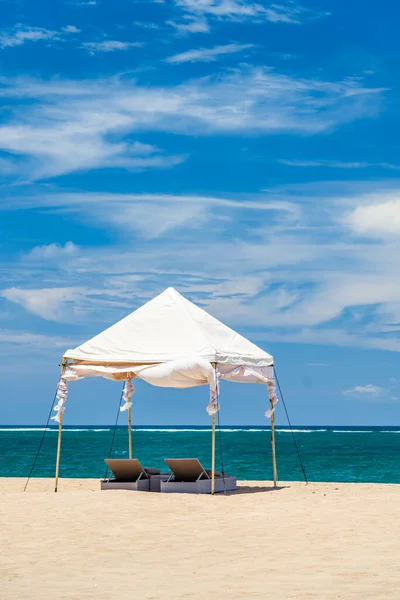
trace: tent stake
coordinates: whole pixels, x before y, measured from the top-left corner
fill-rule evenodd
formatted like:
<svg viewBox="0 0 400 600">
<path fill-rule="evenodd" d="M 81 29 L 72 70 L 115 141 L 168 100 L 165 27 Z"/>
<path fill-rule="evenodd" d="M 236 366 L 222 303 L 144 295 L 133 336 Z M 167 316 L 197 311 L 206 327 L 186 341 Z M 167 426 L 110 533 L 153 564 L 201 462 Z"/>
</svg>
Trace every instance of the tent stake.
<svg viewBox="0 0 400 600">
<path fill-rule="evenodd" d="M 216 420 L 216 416 L 215 412 L 212 416 L 212 470 L 211 489 L 211 493 L 214 494 L 215 488 L 215 434 Z"/>
<path fill-rule="evenodd" d="M 275 415 L 276 414 L 272 413 L 271 418 L 271 442 L 272 450 L 273 472 L 274 486 L 276 489 L 277 485 L 277 469 L 276 460 L 275 439 Z M 273 404 L 272 400 L 270 400 L 271 404 L 271 408 L 273 408 Z"/>
<path fill-rule="evenodd" d="M 132 422 L 131 407 L 129 407 L 128 410 L 128 433 L 129 453 L 129 459 L 132 459 Z"/>
</svg>

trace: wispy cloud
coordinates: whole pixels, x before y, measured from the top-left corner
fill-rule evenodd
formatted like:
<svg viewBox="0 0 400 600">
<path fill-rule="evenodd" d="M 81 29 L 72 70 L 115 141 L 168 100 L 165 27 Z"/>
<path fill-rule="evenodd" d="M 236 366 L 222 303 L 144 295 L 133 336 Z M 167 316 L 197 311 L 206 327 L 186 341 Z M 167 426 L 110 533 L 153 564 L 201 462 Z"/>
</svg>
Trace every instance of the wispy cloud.
<svg viewBox="0 0 400 600">
<path fill-rule="evenodd" d="M 374 115 L 379 105 L 381 89 L 363 87 L 360 81 L 347 80 L 337 82 L 295 78 L 266 69 L 246 67 L 241 69 L 173 86 L 155 87 L 145 86 L 126 78 L 113 78 L 72 81 L 44 81 L 22 78 L 1 80 L 0 96 L 14 99 L 14 110 L 0 128 L 0 150 L 9 153 L 11 162 L 16 155 L 25 156 L 25 162 L 19 161 L 20 177 L 35 179 L 54 176 L 73 171 L 103 167 L 119 167 L 137 169 L 173 166 L 185 159 L 182 155 L 170 157 L 155 149 L 153 155 L 139 156 L 140 141 L 131 139 L 132 134 L 147 131 L 159 131 L 181 134 L 211 135 L 236 132 L 242 135 L 272 133 L 286 131 L 297 133 L 316 134 L 363 116 Z"/>
<path fill-rule="evenodd" d="M 171 20 L 167 20 L 166 24 L 174 28 L 177 32 L 181 34 L 198 33 L 206 33 L 210 31 L 210 27 L 206 19 L 202 18 L 192 18 L 188 17 L 179 22 Z"/>
<path fill-rule="evenodd" d="M 138 27 L 143 29 L 147 29 L 156 30 L 160 28 L 160 25 L 156 23 L 148 21 L 134 21 L 133 24 L 134 25 Z"/>
<path fill-rule="evenodd" d="M 106 40 L 95 42 L 93 41 L 89 42 L 85 42 L 82 44 L 82 48 L 87 49 L 91 55 L 93 55 L 99 52 L 106 52 L 123 51 L 133 47 L 138 47 L 142 46 L 142 43 L 136 42 L 132 42 L 112 40 Z"/>
<path fill-rule="evenodd" d="M 329 16 L 331 12 L 321 11 L 313 11 L 295 2 L 289 2 L 285 4 L 272 4 L 265 11 L 266 20 L 276 23 L 300 24 L 304 21 L 315 20 L 324 17 Z"/>
<path fill-rule="evenodd" d="M 329 363 L 319 362 L 309 362 L 308 364 L 307 362 L 305 366 L 314 367 L 326 367 L 330 366 Z"/>
<path fill-rule="evenodd" d="M 360 386 L 359 385 L 349 389 L 343 391 L 343 395 L 363 395 L 368 394 L 366 395 L 372 396 L 379 397 L 383 395 L 386 391 L 385 389 L 379 386 L 370 384 Z"/>
<path fill-rule="evenodd" d="M 183 11 L 184 21 L 180 24 L 185 28 L 185 19 L 192 19 L 194 23 L 199 20 L 206 23 L 211 19 L 220 20 L 261 22 L 268 21 L 275 23 L 299 24 L 306 21 L 315 20 L 329 15 L 329 12 L 311 10 L 296 2 L 290 1 L 279 4 L 272 3 L 268 7 L 256 2 L 249 2 L 242 0 L 175 0 L 175 5 Z M 207 23 L 203 31 L 208 31 L 209 27 Z"/>
<path fill-rule="evenodd" d="M 43 192 L 36 196 L 30 195 L 24 199 L 20 197 L 14 203 L 13 207 L 28 208 L 41 207 L 61 212 L 67 210 L 69 214 L 75 214 L 85 221 L 94 221 L 107 229 L 113 227 L 129 235 L 135 231 L 145 238 L 152 239 L 162 236 L 166 233 L 183 227 L 187 230 L 198 228 L 204 223 L 218 218 L 218 214 L 223 218 L 234 212 L 239 216 L 245 211 L 253 211 L 258 214 L 269 213 L 270 224 L 278 222 L 296 223 L 298 216 L 297 206 L 287 202 L 242 199 L 236 200 L 221 197 L 178 195 L 140 194 L 71 193 L 47 194 Z M 55 255 L 72 256 L 77 254 L 77 248 L 71 241 L 64 246 L 54 244 L 36 247 L 25 257 L 31 260 L 49 259 Z M 6 201 L 0 208 L 8 209 Z M 152 216 L 149 220 L 149 210 Z"/>
<path fill-rule="evenodd" d="M 3 197 L 3 208 L 33 208 L 51 211 L 54 218 L 79 220 L 92 229 L 113 230 L 119 242 L 113 248 L 61 247 L 36 248 L 13 263 L 10 282 L 5 284 L 5 298 L 44 318 L 57 320 L 69 315 L 71 319 L 104 319 L 106 314 L 109 323 L 122 317 L 132 305 L 132 289 L 138 290 L 137 302 L 145 301 L 168 285 L 174 285 L 217 317 L 227 322 L 253 330 L 252 337 L 281 342 L 369 348 L 400 352 L 400 273 L 398 236 L 357 236 L 346 219 L 356 208 L 371 205 L 360 191 L 360 182 L 344 182 L 339 195 L 332 195 L 328 182 L 321 182 L 312 187 L 274 188 L 263 194 L 226 195 L 221 197 L 124 194 L 29 192 L 24 196 Z M 204 268 L 204 255 L 210 255 L 218 258 Z M 377 205 L 383 200 L 378 194 L 373 203 Z M 383 187 L 382 182 L 375 182 L 376 191 Z M 371 182 L 364 182 L 364 189 L 371 189 Z M 32 290 L 26 289 L 27 273 Z M 396 198 L 400 184 L 392 193 Z M 242 224 L 239 232 L 236 227 L 237 222 Z M 55 257 L 59 251 L 62 261 Z"/>
<path fill-rule="evenodd" d="M 30 348 L 35 350 L 42 349 L 64 348 L 71 342 L 76 342 L 76 340 L 67 340 L 62 336 L 56 336 L 37 334 L 26 331 L 17 331 L 0 329 L 0 344 L 6 344 L 9 351 L 11 346 L 16 346 L 23 349 Z"/>
<path fill-rule="evenodd" d="M 281 328 L 271 331 L 264 332 L 254 333 L 255 338 L 262 336 L 262 339 L 267 339 L 272 342 L 307 345 L 326 346 L 332 346 L 342 348 L 361 348 L 365 350 L 375 349 L 392 352 L 400 352 L 400 340 L 385 335 L 380 331 L 381 335 L 376 333 L 371 335 L 371 331 L 354 331 L 354 326 L 348 324 L 348 329 L 339 325 L 335 326 L 308 327 L 299 329 L 294 326 L 285 330 Z"/>
<path fill-rule="evenodd" d="M 371 402 L 388 403 L 396 402 L 400 399 L 396 396 L 392 395 L 392 390 L 372 384 L 368 384 L 366 385 L 359 385 L 347 390 L 342 391 L 343 395 Z"/>
<path fill-rule="evenodd" d="M 212 48 L 202 48 L 190 50 L 174 55 L 165 59 L 165 62 L 177 64 L 189 62 L 211 62 L 216 60 L 222 56 L 240 52 L 255 46 L 252 44 L 242 44 L 232 43 L 221 46 L 216 46 Z"/>
<path fill-rule="evenodd" d="M 277 162 L 290 166 L 301 167 L 307 168 L 312 167 L 334 168 L 341 169 L 355 169 L 378 168 L 383 168 L 395 170 L 400 170 L 400 165 L 396 165 L 388 162 L 379 162 L 375 163 L 373 162 L 359 161 L 359 162 L 327 160 L 312 160 L 282 159 Z"/>
<path fill-rule="evenodd" d="M 4 29 L 0 31 L 0 48 L 8 48 L 22 45 L 28 42 L 49 41 L 53 40 L 53 41 L 62 39 L 63 33 L 79 33 L 80 30 L 71 25 L 64 27 L 61 32 L 19 23 L 13 27 L 8 29 Z"/>
<path fill-rule="evenodd" d="M 8 300 L 23 307 L 28 311 L 47 320 L 52 320 L 57 321 L 62 319 L 64 314 L 61 310 L 61 306 L 75 301 L 82 290 L 78 288 L 67 288 L 29 289 L 10 288 L 2 291 L 1 295 Z"/>
</svg>

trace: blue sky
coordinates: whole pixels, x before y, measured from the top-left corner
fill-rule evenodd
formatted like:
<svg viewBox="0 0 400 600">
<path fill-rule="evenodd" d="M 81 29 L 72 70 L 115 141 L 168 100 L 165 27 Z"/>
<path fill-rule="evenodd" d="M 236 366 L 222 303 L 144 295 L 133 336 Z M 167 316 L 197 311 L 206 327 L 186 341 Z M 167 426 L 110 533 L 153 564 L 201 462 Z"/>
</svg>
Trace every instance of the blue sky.
<svg viewBox="0 0 400 600">
<path fill-rule="evenodd" d="M 0 271 L 0 424 L 43 423 L 54 392 L 63 351 L 91 337 L 170 285 L 273 354 L 294 424 L 398 424 L 400 419 L 399 340 L 400 320 L 400 206 L 398 5 L 392 0 L 378 8 L 360 0 L 265 2 L 234 0 L 179 0 L 146 2 L 127 0 L 1 1 L 0 56 Z M 139 383 L 133 419 L 142 424 L 207 424 L 207 390 L 165 391 Z M 65 423 L 113 423 L 120 389 L 116 383 L 92 380 L 71 384 Z M 262 387 L 224 384 L 221 399 L 222 424 L 263 424 L 266 396 Z M 282 408 L 277 411 L 278 423 L 285 424 Z"/>
</svg>

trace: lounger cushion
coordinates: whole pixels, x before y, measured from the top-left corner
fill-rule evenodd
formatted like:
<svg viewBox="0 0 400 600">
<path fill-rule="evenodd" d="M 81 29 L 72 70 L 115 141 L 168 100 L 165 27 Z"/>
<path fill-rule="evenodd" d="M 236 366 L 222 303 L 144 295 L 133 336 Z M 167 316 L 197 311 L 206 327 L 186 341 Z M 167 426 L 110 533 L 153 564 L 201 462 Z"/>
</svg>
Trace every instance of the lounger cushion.
<svg viewBox="0 0 400 600">
<path fill-rule="evenodd" d="M 223 475 L 221 472 L 220 472 L 215 471 L 214 475 L 216 475 L 214 476 L 219 478 L 224 476 Z M 205 470 L 207 474 L 208 474 L 211 479 L 212 476 L 212 470 Z M 224 475 L 227 476 L 227 474 Z"/>
<path fill-rule="evenodd" d="M 148 475 L 157 475 L 161 474 L 161 471 L 159 469 L 151 468 L 144 467 L 144 469 Z"/>
</svg>

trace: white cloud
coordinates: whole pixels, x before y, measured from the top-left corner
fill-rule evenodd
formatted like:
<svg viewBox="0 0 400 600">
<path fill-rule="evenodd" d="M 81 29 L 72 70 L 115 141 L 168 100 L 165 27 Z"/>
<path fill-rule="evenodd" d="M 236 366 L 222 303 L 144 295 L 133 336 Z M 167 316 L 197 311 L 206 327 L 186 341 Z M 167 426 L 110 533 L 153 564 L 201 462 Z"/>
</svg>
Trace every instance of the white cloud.
<svg viewBox="0 0 400 600">
<path fill-rule="evenodd" d="M 2 268 L 6 298 L 43 318 L 95 323 L 112 323 L 169 285 L 174 285 L 217 317 L 237 328 L 248 328 L 250 338 L 280 342 L 327 345 L 400 352 L 400 241 L 397 235 L 355 237 L 347 218 L 358 207 L 383 204 L 400 197 L 400 181 L 391 181 L 392 190 L 384 180 L 312 184 L 271 188 L 262 194 L 227 194 L 216 196 L 58 192 L 54 187 L 31 186 L 23 193 L 12 188 L 9 195 L 3 190 L 0 206 L 4 210 L 30 208 L 50 213 L 66 227 L 76 220 L 84 223 L 91 233 L 86 239 L 91 240 L 93 231 L 100 228 L 113 236 L 114 244 L 101 248 L 80 246 L 77 250 L 51 245 L 7 262 Z M 137 147 L 136 152 L 152 153 L 152 147 Z M 31 291 L 27 289 L 27 281 L 34 292 L 34 302 L 29 302 Z M 53 295 L 48 302 L 45 294 L 50 289 Z M 10 303 L 6 310 L 15 310 Z"/>
<path fill-rule="evenodd" d="M 64 348 L 64 349 L 68 346 L 73 347 L 77 340 L 69 339 L 65 340 L 65 337 L 49 336 L 41 334 L 37 334 L 26 331 L 16 331 L 0 329 L 0 344 L 6 344 L 8 349 L 12 346 L 16 346 L 24 349 L 29 348 L 36 350 L 39 349 L 54 349 L 55 347 Z"/>
<path fill-rule="evenodd" d="M 79 250 L 77 246 L 72 242 L 68 241 L 64 246 L 56 243 L 54 243 L 47 245 L 36 246 L 26 255 L 26 259 L 34 261 L 51 260 L 61 260 L 67 257 L 71 257 L 77 255 Z"/>
<path fill-rule="evenodd" d="M 79 33 L 82 31 L 75 26 L 73 25 L 69 25 L 64 27 L 63 28 L 62 30 L 67 33 Z"/>
<path fill-rule="evenodd" d="M 222 18 L 251 17 L 257 16 L 265 13 L 265 8 L 259 4 L 250 2 L 246 2 L 242 0 L 176 0 L 176 5 L 189 13 L 195 14 L 210 15 Z"/>
<path fill-rule="evenodd" d="M 151 29 L 156 30 L 154 29 L 158 29 L 161 27 L 157 24 L 152 22 L 138 21 L 134 21 L 133 24 L 134 25 L 141 28 L 146 29 Z"/>
<path fill-rule="evenodd" d="M 189 62 L 211 62 L 216 60 L 221 56 L 239 52 L 254 47 L 254 44 L 241 44 L 234 43 L 221 46 L 216 46 L 212 48 L 203 48 L 186 51 L 167 58 L 165 62 L 177 64 Z"/>
<path fill-rule="evenodd" d="M 167 203 L 154 204 L 154 212 L 151 219 L 149 216 L 149 203 L 141 203 L 137 202 L 131 206 L 126 205 L 120 206 L 121 210 L 110 211 L 107 205 L 100 209 L 99 213 L 97 218 L 105 224 L 116 227 L 121 231 L 130 232 L 136 229 L 144 238 L 156 238 L 172 230 L 179 229 L 184 226 L 189 229 L 198 227 L 207 220 L 205 215 L 205 211 L 203 207 L 189 204 L 185 205 L 180 204 L 179 210 L 175 210 Z"/>
<path fill-rule="evenodd" d="M 386 198 L 378 197 L 375 202 L 369 203 L 374 197 L 366 196 L 365 203 L 355 207 L 345 218 L 345 222 L 352 230 L 355 234 L 363 236 L 384 237 L 388 235 L 393 235 L 398 236 L 400 233 L 400 192 L 397 196 Z"/>
<path fill-rule="evenodd" d="M 272 8 L 266 9 L 266 15 L 269 21 L 277 23 L 281 22 L 285 23 L 296 24 L 300 23 L 299 18 L 300 15 L 294 11 L 286 8 L 286 7 L 278 5 L 271 5 Z"/>
<path fill-rule="evenodd" d="M 385 168 L 395 170 L 399 170 L 400 166 L 385 162 L 372 163 L 370 162 L 352 162 L 328 160 L 292 160 L 282 159 L 277 162 L 290 166 L 301 167 L 321 167 L 328 168 L 351 169 L 378 168 Z"/>
<path fill-rule="evenodd" d="M 271 4 L 267 7 L 259 3 L 243 0 L 175 0 L 176 6 L 182 10 L 185 18 L 209 19 L 239 21 L 248 21 L 258 22 L 269 21 L 275 23 L 300 24 L 305 21 L 315 20 L 329 15 L 331 13 L 319 11 L 313 11 L 293 1 L 289 1 L 282 4 Z"/>
<path fill-rule="evenodd" d="M 58 40 L 62 39 L 62 33 L 76 33 L 80 31 L 74 26 L 68 26 L 63 28 L 62 32 L 59 32 L 39 27 L 35 27 L 19 23 L 13 27 L 8 29 L 4 29 L 0 31 L 0 48 L 14 47 L 17 46 L 22 45 L 28 42 L 35 42 L 47 40 Z"/>
<path fill-rule="evenodd" d="M 381 396 L 386 390 L 382 388 L 377 385 L 372 385 L 372 383 L 368 383 L 367 385 L 357 385 L 349 390 L 345 390 L 342 394 L 371 394 L 374 396 Z"/>
<path fill-rule="evenodd" d="M 343 391 L 343 395 L 362 394 L 366 394 L 376 396 L 380 396 L 387 391 L 383 388 L 372 384 L 368 384 L 363 386 L 356 386 L 353 388 Z"/>
<path fill-rule="evenodd" d="M 82 44 L 82 48 L 87 49 L 92 56 L 98 52 L 106 52 L 123 51 L 133 47 L 140 47 L 142 44 L 138 42 L 126 42 L 114 40 L 105 40 L 97 42 L 86 42 Z"/>
<path fill-rule="evenodd" d="M 380 335 L 369 335 L 369 331 L 352 331 L 350 326 L 348 331 L 339 325 L 336 328 L 323 326 L 324 327 L 295 328 L 283 329 L 279 328 L 275 331 L 264 333 L 258 332 L 258 338 L 261 334 L 264 338 L 271 342 L 308 345 L 346 347 L 361 348 L 365 350 L 375 349 L 392 352 L 400 352 L 400 340 Z M 254 338 L 257 338 L 257 333 L 254 333 Z"/>
<path fill-rule="evenodd" d="M 244 199 L 237 201 L 221 197 L 165 195 L 159 194 L 117 194 L 95 193 L 42 193 L 38 196 L 30 195 L 24 199 L 18 197 L 17 204 L 21 207 L 44 207 L 74 215 L 87 223 L 96 223 L 107 229 L 113 227 L 130 236 L 134 230 L 147 238 L 156 238 L 168 231 L 184 227 L 186 231 L 201 227 L 205 222 L 214 221 L 215 223 L 232 215 L 234 210 L 238 216 L 246 211 L 260 214 L 268 212 L 270 224 L 276 223 L 278 216 L 280 222 L 294 223 L 299 215 L 297 207 L 292 203 Z M 64 258 L 68 255 L 76 255 L 79 249 L 69 241 L 64 247 L 55 244 L 34 248 L 26 257 L 30 259 L 48 258 L 62 254 Z M 7 210 L 11 204 L 7 201 L 2 206 Z"/>
<path fill-rule="evenodd" d="M 323 17 L 329 16 L 332 13 L 326 12 L 314 12 L 294 2 L 289 2 L 283 5 L 281 4 L 271 4 L 269 8 L 267 8 L 265 12 L 267 20 L 276 23 L 301 24 L 303 21 L 314 20 Z"/>
<path fill-rule="evenodd" d="M 171 26 L 176 29 L 179 33 L 183 34 L 194 33 L 205 33 L 209 32 L 210 28 L 208 23 L 205 19 L 201 18 L 189 18 L 179 22 L 168 20 L 167 19 L 166 24 Z"/>
<path fill-rule="evenodd" d="M 385 403 L 398 402 L 398 397 L 390 395 L 387 389 L 376 385 L 370 384 L 366 385 L 356 386 L 353 388 L 342 391 L 343 395 L 350 396 L 364 400 Z"/>
<path fill-rule="evenodd" d="M 29 41 L 36 41 L 53 39 L 57 39 L 59 36 L 58 32 L 36 27 L 26 26 L 19 24 L 13 28 L 8 30 L 2 30 L 0 33 L 0 48 L 11 47 L 21 45 Z"/>
<path fill-rule="evenodd" d="M 82 290 L 78 288 L 72 288 L 66 287 L 64 288 L 21 289 L 19 288 L 11 288 L 3 290 L 0 295 L 12 302 L 21 306 L 27 311 L 44 319 L 54 321 L 63 321 L 65 314 L 64 309 L 68 309 L 68 313 L 74 312 L 74 307 L 72 303 L 75 302 Z"/>
<path fill-rule="evenodd" d="M 180 155 L 171 157 L 158 152 L 152 156 L 140 157 L 133 151 L 137 146 L 129 137 L 144 131 L 160 131 L 180 134 L 211 135 L 236 132 L 243 135 L 272 133 L 286 131 L 309 134 L 316 134 L 349 121 L 374 114 L 379 104 L 380 89 L 367 89 L 358 81 L 349 80 L 333 82 L 310 79 L 298 79 L 266 69 L 245 67 L 241 69 L 173 86 L 158 87 L 144 86 L 126 78 L 68 81 L 44 81 L 22 78 L 1 80 L 0 96 L 14 100 L 13 112 L 0 127 L 0 149 L 13 155 L 25 155 L 25 162 L 19 163 L 21 177 L 37 179 L 54 176 L 78 170 L 119 166 L 135 169 L 173 166 L 185 159 Z"/>
<path fill-rule="evenodd" d="M 392 318 L 389 298 L 400 298 L 398 282 L 399 264 L 393 268 L 385 259 L 394 252 L 390 244 L 381 258 L 386 285 L 376 281 L 376 265 L 371 263 L 371 257 L 376 257 L 377 248 L 374 244 L 361 260 L 347 261 L 348 273 L 343 273 L 342 264 L 348 257 L 352 246 L 333 243 L 322 245 L 287 233 L 293 226 L 296 231 L 299 223 L 281 220 L 282 211 L 265 211 L 265 221 L 268 225 L 269 237 L 263 240 L 257 238 L 257 230 L 248 223 L 263 221 L 262 212 L 247 207 L 231 216 L 234 222 L 241 221 L 243 230 L 233 235 L 227 216 L 229 207 L 218 203 L 202 207 L 201 218 L 191 219 L 189 209 L 182 217 L 179 205 L 165 199 L 165 212 L 150 199 L 137 208 L 110 199 L 108 207 L 101 197 L 96 200 L 94 195 L 82 208 L 78 195 L 68 203 L 66 194 L 62 203 L 69 207 L 67 217 L 74 208 L 93 226 L 100 212 L 103 227 L 107 226 L 107 215 L 122 215 L 118 222 L 112 217 L 112 226 L 118 226 L 123 244 L 112 248 L 80 248 L 78 256 L 64 256 L 49 273 L 49 259 L 43 259 L 43 272 L 38 258 L 33 273 L 25 259 L 13 267 L 13 278 L 43 284 L 43 275 L 54 285 L 74 287 L 75 293 L 72 301 L 65 301 L 60 291 L 58 311 L 38 308 L 25 303 L 30 291 L 22 289 L 25 309 L 44 318 L 63 321 L 82 319 L 112 323 L 169 285 L 173 285 L 222 320 L 237 327 L 251 327 L 250 337 L 270 342 L 327 345 L 400 352 L 400 337 L 386 325 Z M 168 206 L 170 220 L 165 227 L 162 219 Z M 374 309 L 377 302 L 387 311 L 379 313 Z M 361 310 L 364 314 L 362 326 L 357 315 Z M 82 288 L 82 283 L 90 280 L 90 288 Z M 200 206 L 193 205 L 196 211 L 201 211 Z M 215 258 L 205 262 L 204 256 Z M 347 314 L 346 319 L 340 319 L 343 313 Z M 349 318 L 355 308 L 354 319 Z M 323 229 L 318 235 L 326 235 Z"/>
</svg>

